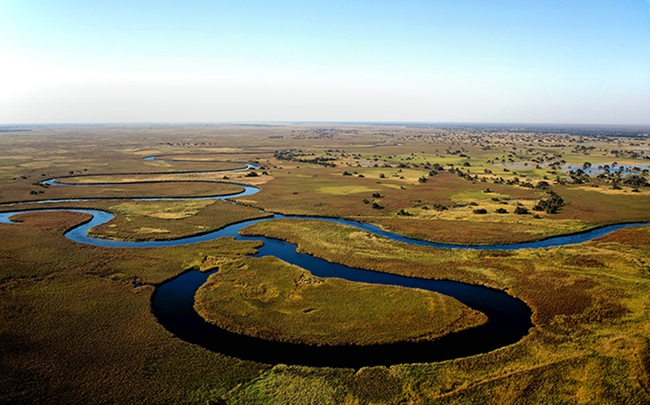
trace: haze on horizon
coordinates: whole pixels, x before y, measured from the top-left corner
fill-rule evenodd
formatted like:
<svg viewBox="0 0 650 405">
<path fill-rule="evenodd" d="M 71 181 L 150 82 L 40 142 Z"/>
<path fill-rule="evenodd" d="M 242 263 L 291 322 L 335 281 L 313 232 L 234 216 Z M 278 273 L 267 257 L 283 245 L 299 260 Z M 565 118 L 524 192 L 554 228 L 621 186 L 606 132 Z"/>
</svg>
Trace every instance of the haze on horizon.
<svg viewBox="0 0 650 405">
<path fill-rule="evenodd" d="M 650 125 L 650 0 L 498 1 L 475 0 L 318 2 L 302 1 L 85 1 L 0 0 L 0 124 L 34 123 L 276 121 L 489 122 Z"/>
</svg>

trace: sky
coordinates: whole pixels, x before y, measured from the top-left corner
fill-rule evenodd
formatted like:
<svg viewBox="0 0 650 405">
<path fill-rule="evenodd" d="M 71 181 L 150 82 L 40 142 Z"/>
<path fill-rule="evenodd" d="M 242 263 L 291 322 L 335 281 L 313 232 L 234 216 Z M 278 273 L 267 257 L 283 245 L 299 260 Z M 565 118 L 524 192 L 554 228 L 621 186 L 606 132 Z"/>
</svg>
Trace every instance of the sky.
<svg viewBox="0 0 650 405">
<path fill-rule="evenodd" d="M 532 123 L 650 125 L 650 0 L 555 0 L 303 1 L 217 1 L 129 1 L 0 0 L 0 124 L 71 123 L 299 121 Z"/>
</svg>

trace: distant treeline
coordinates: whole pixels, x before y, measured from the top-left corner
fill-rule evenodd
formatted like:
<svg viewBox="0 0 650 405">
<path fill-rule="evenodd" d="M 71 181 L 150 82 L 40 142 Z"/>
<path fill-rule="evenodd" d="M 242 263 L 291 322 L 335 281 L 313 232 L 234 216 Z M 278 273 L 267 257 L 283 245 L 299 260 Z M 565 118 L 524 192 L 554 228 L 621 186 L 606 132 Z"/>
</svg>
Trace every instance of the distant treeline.
<svg viewBox="0 0 650 405">
<path fill-rule="evenodd" d="M 335 158 L 327 157 L 301 158 L 308 155 L 301 154 L 295 154 L 291 151 L 277 151 L 274 153 L 274 157 L 279 160 L 292 161 L 304 163 L 308 163 L 321 165 L 327 167 L 337 167 L 332 161 L 336 160 Z"/>
<path fill-rule="evenodd" d="M 26 129 L 8 128 L 0 128 L 0 133 L 17 132 L 30 132 L 33 130 L 31 129 Z"/>
<path fill-rule="evenodd" d="M 498 132 L 519 133 L 532 133 L 538 135 L 569 135 L 606 138 L 609 137 L 646 137 L 650 132 L 650 127 L 646 126 L 633 126 L 625 127 L 603 126 L 559 126 L 511 125 L 449 124 L 447 125 L 433 125 L 432 128 L 437 128 L 447 130 L 472 130 L 490 133 Z"/>
</svg>

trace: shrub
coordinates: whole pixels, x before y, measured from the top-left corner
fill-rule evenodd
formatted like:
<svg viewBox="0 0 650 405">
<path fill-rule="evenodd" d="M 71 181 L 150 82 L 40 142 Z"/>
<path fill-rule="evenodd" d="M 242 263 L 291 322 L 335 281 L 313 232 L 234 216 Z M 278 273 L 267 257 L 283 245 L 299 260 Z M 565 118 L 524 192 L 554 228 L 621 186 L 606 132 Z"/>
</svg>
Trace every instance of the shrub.
<svg viewBox="0 0 650 405">
<path fill-rule="evenodd" d="M 528 209 L 522 206 L 517 206 L 514 211 L 515 214 L 519 215 L 523 215 L 528 214 L 530 213 Z"/>
</svg>

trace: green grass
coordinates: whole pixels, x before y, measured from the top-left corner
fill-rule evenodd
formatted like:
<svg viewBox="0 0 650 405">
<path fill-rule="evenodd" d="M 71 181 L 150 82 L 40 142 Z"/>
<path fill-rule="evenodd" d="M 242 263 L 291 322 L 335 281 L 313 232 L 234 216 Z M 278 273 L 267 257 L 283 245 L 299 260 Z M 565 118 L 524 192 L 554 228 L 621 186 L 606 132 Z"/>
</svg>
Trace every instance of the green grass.
<svg viewBox="0 0 650 405">
<path fill-rule="evenodd" d="M 11 189 L 2 191 L 3 202 L 16 202 L 58 199 L 83 198 L 104 199 L 154 198 L 159 197 L 194 197 L 215 196 L 232 194 L 242 191 L 241 186 L 210 182 L 188 181 L 165 181 L 161 182 L 141 183 L 119 183 L 103 186 L 89 187 L 43 186 L 32 183 L 15 184 Z"/>
<path fill-rule="evenodd" d="M 107 238 L 126 240 L 161 240 L 172 239 L 214 231 L 232 223 L 254 218 L 269 216 L 256 209 L 240 205 L 234 205 L 230 203 L 218 200 L 198 201 L 186 200 L 184 201 L 167 201 L 163 202 L 151 201 L 123 202 L 108 206 L 107 210 L 116 214 L 112 220 L 91 230 L 90 235 Z"/>
<path fill-rule="evenodd" d="M 33 213 L 19 216 L 20 224 L 0 224 L 0 236 L 5 242 L 0 252 L 0 364 L 0 403 L 111 403 L 138 404 L 201 403 L 224 395 L 239 384 L 256 377 L 266 366 L 230 358 L 209 352 L 175 339 L 157 323 L 149 309 L 153 286 L 134 287 L 132 282 L 157 283 L 174 276 L 188 268 L 199 267 L 206 258 L 213 256 L 234 260 L 251 251 L 254 244 L 225 239 L 189 247 L 138 250 L 106 249 L 76 244 L 60 235 L 64 230 L 83 219 L 86 215 L 61 213 Z"/>
<path fill-rule="evenodd" d="M 314 277 L 311 273 L 272 257 L 225 264 L 197 291 L 195 307 L 200 315 L 208 321 L 228 330 L 265 339 L 317 345 L 366 345 L 410 341 L 429 340 L 456 331 L 480 325 L 487 319 L 484 315 L 469 308 L 452 298 L 428 291 L 350 282 L 345 280 Z"/>
<path fill-rule="evenodd" d="M 650 260 L 650 228 L 627 229 L 589 243 L 559 248 L 505 252 L 450 251 L 413 247 L 387 241 L 345 226 L 314 221 L 279 220 L 256 224 L 248 228 L 247 233 L 279 237 L 298 244 L 300 250 L 331 261 L 363 268 L 428 278 L 439 278 L 478 283 L 502 289 L 523 300 L 533 309 L 534 330 L 519 343 L 487 354 L 431 365 L 390 367 L 391 375 L 400 375 L 400 398 L 425 398 L 443 403 L 539 403 L 645 403 L 648 399 L 647 385 L 648 365 L 646 353 L 650 321 L 647 295 L 650 285 L 647 264 Z M 560 391 L 547 387 L 563 387 Z"/>
</svg>

